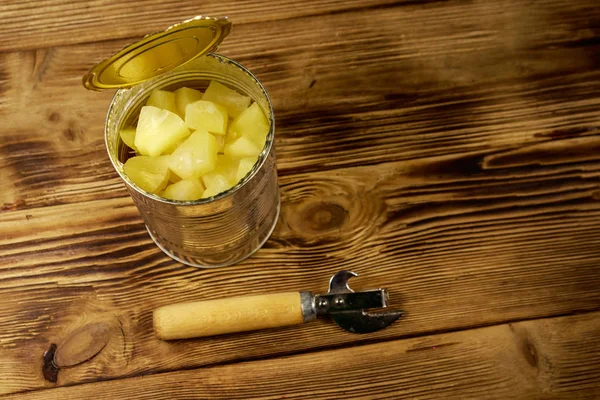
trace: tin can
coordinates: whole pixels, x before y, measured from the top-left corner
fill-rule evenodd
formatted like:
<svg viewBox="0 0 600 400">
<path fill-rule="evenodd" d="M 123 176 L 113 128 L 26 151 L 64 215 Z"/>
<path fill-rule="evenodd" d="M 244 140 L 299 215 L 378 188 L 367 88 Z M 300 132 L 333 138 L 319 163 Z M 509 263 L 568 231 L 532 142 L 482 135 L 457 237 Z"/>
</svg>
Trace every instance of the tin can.
<svg viewBox="0 0 600 400">
<path fill-rule="evenodd" d="M 232 265 L 248 257 L 261 247 L 273 231 L 278 219 L 280 204 L 274 143 L 275 123 L 272 104 L 264 87 L 251 72 L 238 63 L 222 55 L 209 52 L 193 58 L 127 87 L 118 90 L 110 103 L 105 125 L 105 139 L 109 157 L 114 167 L 124 182 L 145 223 L 151 237 L 158 247 L 175 260 L 195 267 L 215 267 Z M 119 132 L 123 127 L 132 126 L 136 123 L 140 110 L 154 89 L 174 90 L 183 86 L 203 90 L 211 81 L 216 81 L 250 97 L 258 104 L 270 121 L 270 129 L 263 149 L 250 173 L 233 187 L 226 191 L 210 198 L 191 201 L 173 201 L 145 191 L 132 182 L 124 172 L 123 165 L 128 157 L 128 149 L 120 139 Z M 143 58 L 134 65 L 140 71 L 152 69 L 164 62 L 153 54 L 151 64 Z M 89 73 L 83 80 L 87 88 L 91 79 Z M 189 54 L 189 48 L 180 54 Z M 168 53 L 174 53 L 172 46 Z"/>
</svg>

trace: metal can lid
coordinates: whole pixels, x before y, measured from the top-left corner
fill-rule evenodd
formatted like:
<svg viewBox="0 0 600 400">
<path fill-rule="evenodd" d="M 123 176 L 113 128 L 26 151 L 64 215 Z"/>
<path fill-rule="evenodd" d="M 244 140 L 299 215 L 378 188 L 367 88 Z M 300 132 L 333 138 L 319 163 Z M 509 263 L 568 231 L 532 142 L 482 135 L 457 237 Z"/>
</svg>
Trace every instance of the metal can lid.
<svg viewBox="0 0 600 400">
<path fill-rule="evenodd" d="M 94 90 L 117 88 L 127 88 L 167 72 L 209 52 L 215 51 L 224 38 L 231 32 L 232 24 L 226 17 L 220 18 L 199 16 L 172 26 L 164 31 L 148 35 L 138 42 L 129 45 L 111 57 L 94 66 L 83 78 L 83 84 L 87 89 Z"/>
</svg>

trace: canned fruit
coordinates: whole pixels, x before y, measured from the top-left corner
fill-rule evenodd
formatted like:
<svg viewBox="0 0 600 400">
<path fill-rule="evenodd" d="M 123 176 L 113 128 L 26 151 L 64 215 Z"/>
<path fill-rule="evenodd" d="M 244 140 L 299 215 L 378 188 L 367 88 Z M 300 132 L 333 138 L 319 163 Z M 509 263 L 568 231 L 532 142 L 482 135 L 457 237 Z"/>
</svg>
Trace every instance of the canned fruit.
<svg viewBox="0 0 600 400">
<path fill-rule="evenodd" d="M 215 135 L 216 140 L 217 138 L 218 148 L 218 152 L 219 154 L 223 154 L 227 136 L 225 135 Z"/>
<path fill-rule="evenodd" d="M 225 136 L 228 118 L 227 111 L 225 107 L 216 103 L 209 101 L 200 100 L 187 105 L 185 113 L 185 123 L 192 129 L 204 129 L 211 133 Z"/>
<path fill-rule="evenodd" d="M 165 155 L 169 155 L 173 153 L 177 148 L 180 145 L 184 142 L 187 137 L 174 143 L 161 154 Z"/>
<path fill-rule="evenodd" d="M 219 154 L 217 157 L 216 165 L 214 170 L 202 176 L 206 187 L 213 186 L 210 181 L 214 180 L 216 175 L 221 175 L 225 177 L 231 184 L 232 187 L 238 182 L 235 178 L 238 167 L 239 161 L 223 155 Z"/>
<path fill-rule="evenodd" d="M 213 170 L 216 164 L 218 149 L 218 143 L 214 136 L 207 131 L 203 130 L 198 130 L 192 134 L 180 145 L 175 150 L 169 157 L 169 168 L 176 174 L 183 179 L 197 178 L 204 174 Z"/>
<path fill-rule="evenodd" d="M 183 87 L 178 89 L 174 91 L 175 97 L 175 102 L 178 114 L 181 118 L 185 120 L 185 112 L 187 105 L 202 99 L 202 93 L 201 91 L 185 87 Z"/>
<path fill-rule="evenodd" d="M 176 101 L 176 97 L 175 93 L 164 90 L 156 89 L 152 91 L 150 96 L 146 103 L 147 106 L 151 106 L 177 113 Z"/>
<path fill-rule="evenodd" d="M 166 187 L 166 188 L 162 194 L 163 197 L 173 200 L 188 201 L 195 200 L 201 198 L 203 194 L 205 189 L 203 185 L 199 179 L 189 179 L 181 180 Z"/>
<path fill-rule="evenodd" d="M 158 194 L 161 190 L 165 188 L 169 180 L 169 169 L 167 156 L 158 157 L 136 156 L 127 160 L 123 167 L 126 175 L 138 186 L 144 190 L 151 193 Z"/>
<path fill-rule="evenodd" d="M 246 136 L 242 136 L 230 143 L 225 144 L 224 150 L 224 154 L 233 158 L 238 158 L 238 159 L 247 157 L 258 156 L 262 150 L 262 147 L 258 145 L 252 140 Z"/>
<path fill-rule="evenodd" d="M 215 81 L 211 81 L 202 98 L 202 99 L 220 104 L 225 107 L 230 118 L 235 118 L 250 105 L 251 101 L 250 97 L 239 94 L 238 92 L 223 85 Z"/>
<path fill-rule="evenodd" d="M 129 178 L 142 189 L 172 200 L 188 201 L 211 197 L 229 189 L 239 183 L 251 171 L 264 147 L 270 127 L 268 120 L 257 103 L 251 103 L 250 98 L 215 82 L 211 82 L 204 95 L 199 90 L 183 87 L 171 92 L 164 90 L 154 90 L 146 105 L 140 111 L 137 128 L 120 130 L 120 135 L 123 142 L 137 154 L 125 163 L 124 169 Z M 175 103 L 176 112 L 155 106 L 159 105 L 172 108 Z"/>
<path fill-rule="evenodd" d="M 223 175 L 219 174 L 213 175 L 211 180 L 204 180 L 205 186 L 206 184 L 206 189 L 203 194 L 202 197 L 206 198 L 214 196 L 218 194 L 227 190 L 233 186 L 229 180 Z M 205 176 L 203 179 L 207 177 Z"/>
<path fill-rule="evenodd" d="M 141 109 L 137 125 L 134 144 L 140 154 L 153 157 L 159 156 L 179 142 L 190 135 L 190 131 L 183 120 L 176 114 L 170 111 L 152 106 L 145 106 Z"/>
<path fill-rule="evenodd" d="M 130 148 L 135 152 L 137 152 L 138 151 L 135 145 L 135 139 L 136 129 L 134 128 L 125 128 L 127 129 L 122 129 L 119 133 L 120 136 L 123 142 Z"/>
<path fill-rule="evenodd" d="M 240 160 L 237 166 L 235 178 L 236 182 L 242 180 L 251 170 L 254 165 L 257 161 L 257 157 L 248 157 Z"/>
<path fill-rule="evenodd" d="M 237 116 L 230 125 L 228 129 L 228 136 L 232 139 L 236 139 L 242 136 L 246 136 L 255 142 L 261 149 L 264 145 L 270 126 L 268 121 L 257 103 L 254 103 Z"/>
</svg>

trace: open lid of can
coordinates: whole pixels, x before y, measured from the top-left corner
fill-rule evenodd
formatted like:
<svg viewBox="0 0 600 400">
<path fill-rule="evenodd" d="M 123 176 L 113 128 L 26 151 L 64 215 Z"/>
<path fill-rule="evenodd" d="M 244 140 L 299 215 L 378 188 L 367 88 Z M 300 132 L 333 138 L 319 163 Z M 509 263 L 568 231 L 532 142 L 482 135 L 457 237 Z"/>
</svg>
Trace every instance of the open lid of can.
<svg viewBox="0 0 600 400">
<path fill-rule="evenodd" d="M 231 32 L 232 24 L 226 17 L 218 18 L 199 16 L 172 26 L 164 31 L 148 35 L 141 40 L 126 47 L 111 57 L 94 66 L 83 78 L 83 84 L 87 89 L 94 90 L 117 88 L 127 88 L 169 71 L 205 54 L 215 51 L 224 38 Z"/>
</svg>

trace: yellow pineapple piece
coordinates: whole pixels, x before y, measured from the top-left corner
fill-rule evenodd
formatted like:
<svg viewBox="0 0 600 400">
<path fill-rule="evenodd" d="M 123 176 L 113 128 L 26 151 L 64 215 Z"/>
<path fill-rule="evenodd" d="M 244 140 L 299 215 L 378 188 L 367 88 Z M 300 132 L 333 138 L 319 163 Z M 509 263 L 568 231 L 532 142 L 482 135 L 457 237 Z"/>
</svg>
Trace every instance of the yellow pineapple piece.
<svg viewBox="0 0 600 400">
<path fill-rule="evenodd" d="M 240 160 L 237 167 L 235 179 L 237 183 L 238 182 L 241 181 L 250 171 L 253 167 L 257 161 L 257 157 L 248 157 Z"/>
<path fill-rule="evenodd" d="M 182 87 L 174 91 L 175 97 L 175 102 L 178 114 L 181 118 L 185 120 L 185 113 L 187 105 L 195 102 L 202 99 L 202 93 L 201 91 L 185 87 Z"/>
<path fill-rule="evenodd" d="M 223 155 L 218 155 L 216 164 L 214 169 L 210 172 L 203 175 L 202 179 L 206 187 L 215 186 L 215 182 L 223 177 L 233 186 L 237 183 L 235 177 L 237 170 L 238 165 L 238 161 Z"/>
<path fill-rule="evenodd" d="M 223 85 L 215 81 L 211 81 L 202 98 L 204 100 L 211 101 L 222 105 L 227 109 L 228 117 L 235 118 L 245 109 L 249 106 L 251 101 L 250 97 L 239 94 L 238 92 Z"/>
<path fill-rule="evenodd" d="M 187 201 L 196 200 L 201 198 L 203 194 L 205 189 L 203 185 L 199 179 L 191 179 L 189 180 L 181 180 L 166 187 L 166 188 L 162 194 L 162 196 L 168 199 L 174 200 Z"/>
<path fill-rule="evenodd" d="M 242 112 L 229 126 L 228 133 L 232 138 L 238 138 L 245 135 L 258 145 L 262 149 L 263 148 L 270 129 L 270 125 L 262 110 L 257 103 L 254 103 Z"/>
<path fill-rule="evenodd" d="M 242 136 L 230 143 L 225 144 L 224 153 L 227 156 L 238 159 L 255 156 L 258 156 L 263 149 L 253 141 L 246 136 Z"/>
<path fill-rule="evenodd" d="M 215 170 L 225 176 L 230 181 L 235 184 L 235 175 L 237 170 L 238 164 L 237 160 L 227 156 L 223 155 L 217 155 L 217 162 Z"/>
<path fill-rule="evenodd" d="M 135 146 L 141 154 L 153 157 L 159 156 L 182 140 L 189 136 L 190 132 L 182 119 L 176 114 L 167 110 L 160 109 L 152 106 L 144 106 L 141 110 L 138 121 L 135 137 Z"/>
<path fill-rule="evenodd" d="M 204 198 L 211 197 L 216 195 L 227 190 L 233 186 L 231 182 L 224 176 L 217 173 L 213 178 L 213 179 L 209 181 L 209 185 L 205 180 L 206 189 L 202 196 Z M 204 175 L 203 179 L 207 177 Z"/>
<path fill-rule="evenodd" d="M 219 104 L 208 101 L 200 100 L 187 105 L 185 113 L 185 122 L 190 128 L 198 130 L 205 130 L 214 134 L 225 135 L 228 118 L 227 111 L 225 107 Z"/>
<path fill-rule="evenodd" d="M 165 150 L 163 152 L 164 155 L 169 155 L 173 153 L 177 148 L 180 145 L 184 142 L 187 137 L 174 143 L 168 148 Z"/>
<path fill-rule="evenodd" d="M 214 136 L 204 130 L 198 130 L 190 135 L 182 144 L 178 146 L 170 156 L 169 163 L 169 169 L 183 179 L 190 179 L 199 177 L 204 174 L 211 171 L 215 168 L 217 157 L 217 142 Z"/>
<path fill-rule="evenodd" d="M 214 135 L 217 141 L 218 154 L 223 154 L 226 141 L 226 135 Z"/>
<path fill-rule="evenodd" d="M 125 174 L 138 186 L 145 191 L 156 194 L 166 187 L 169 179 L 169 169 L 167 160 L 163 157 L 154 158 L 146 156 L 134 156 L 136 157 L 129 158 L 123 166 Z"/>
<path fill-rule="evenodd" d="M 169 179 L 169 183 L 176 183 L 182 180 L 179 176 L 171 171 L 170 170 Z"/>
<path fill-rule="evenodd" d="M 119 132 L 121 139 L 128 147 L 137 152 L 137 149 L 135 145 L 135 139 L 136 129 L 134 128 L 125 128 L 127 129 L 123 129 Z"/>
<path fill-rule="evenodd" d="M 225 137 L 225 139 L 226 143 L 230 143 L 234 141 L 240 136 L 236 130 L 232 129 L 233 124 L 231 123 L 229 123 Z"/>
<path fill-rule="evenodd" d="M 176 101 L 175 93 L 169 91 L 158 89 L 154 89 L 146 103 L 147 106 L 151 106 L 177 113 Z"/>
</svg>

